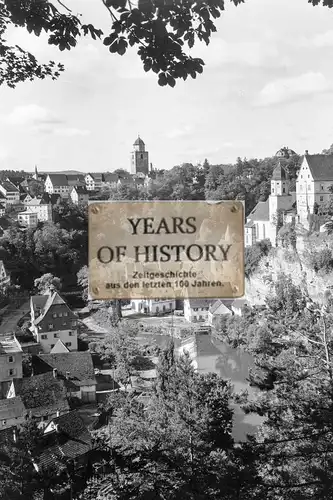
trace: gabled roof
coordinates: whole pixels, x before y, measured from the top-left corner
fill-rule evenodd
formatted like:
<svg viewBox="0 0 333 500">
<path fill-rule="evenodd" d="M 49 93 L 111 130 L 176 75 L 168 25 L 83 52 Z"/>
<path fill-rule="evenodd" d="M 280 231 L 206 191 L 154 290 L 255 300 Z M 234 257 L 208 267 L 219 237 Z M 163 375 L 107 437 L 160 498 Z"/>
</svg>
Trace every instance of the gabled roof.
<svg viewBox="0 0 333 500">
<path fill-rule="evenodd" d="M 13 333 L 9 333 L 7 334 L 1 334 L 0 337 L 0 354 L 7 354 L 11 355 L 17 353 L 22 352 L 22 349 L 16 337 Z"/>
<path fill-rule="evenodd" d="M 85 186 L 73 186 L 72 191 L 75 190 L 77 193 L 78 194 L 82 195 L 86 194 L 84 195 L 89 195 L 89 193 Z"/>
<path fill-rule="evenodd" d="M 1 186 L 8 192 L 19 192 L 19 189 L 11 182 L 7 180 L 3 180 L 5 181 L 0 182 Z"/>
<path fill-rule="evenodd" d="M 314 180 L 333 181 L 333 155 L 316 154 L 318 155 L 305 155 L 303 161 L 306 160 L 309 167 Z"/>
<path fill-rule="evenodd" d="M 68 380 L 79 386 L 86 385 L 92 385 L 96 383 L 94 368 L 91 353 L 83 351 L 77 352 L 72 351 L 67 353 L 41 354 L 37 355 L 36 358 L 41 360 L 45 364 L 43 369 L 53 370 L 54 368 L 57 369 L 58 376 L 66 378 L 66 373 L 69 373 Z"/>
<path fill-rule="evenodd" d="M 118 174 L 114 173 L 108 173 L 104 174 L 104 182 L 110 182 L 108 183 L 117 182 L 119 177 Z"/>
<path fill-rule="evenodd" d="M 46 295 L 39 295 L 31 296 L 30 299 L 31 302 L 34 310 L 35 311 L 38 309 L 43 309 L 48 299 L 48 295 L 44 294 Z"/>
<path fill-rule="evenodd" d="M 48 298 L 47 299 L 44 306 L 42 314 L 35 320 L 34 324 L 37 325 L 42 321 L 50 308 L 55 305 L 60 305 L 65 304 L 66 306 L 66 302 L 62 299 L 58 293 L 59 292 L 55 292 L 53 293 L 48 295 L 44 295 Z"/>
<path fill-rule="evenodd" d="M 63 411 L 70 410 L 66 396 L 66 388 L 63 380 L 60 380 L 54 377 L 52 373 L 45 373 L 41 374 L 14 380 L 15 395 L 19 397 L 20 395 L 26 409 L 31 410 L 35 416 L 40 416 L 49 414 L 56 410 Z"/>
<path fill-rule="evenodd" d="M 67 177 L 65 174 L 48 174 L 48 176 L 50 179 L 54 187 L 55 186 L 68 186 L 68 182 Z"/>
<path fill-rule="evenodd" d="M 97 181 L 102 182 L 103 180 L 103 178 L 104 174 L 102 173 L 89 172 L 91 173 L 86 174 L 91 176 L 95 182 Z"/>
<path fill-rule="evenodd" d="M 39 465 L 49 466 L 56 459 L 67 458 L 74 459 L 88 453 L 92 448 L 92 442 L 90 434 L 78 412 L 74 410 L 66 414 L 60 416 L 54 419 L 48 424 L 44 430 L 44 449 L 37 459 Z"/>
<path fill-rule="evenodd" d="M 65 345 L 59 338 L 58 340 L 52 349 L 51 348 L 50 354 L 62 353 L 66 353 L 70 352 L 68 348 Z"/>
<path fill-rule="evenodd" d="M 201 308 L 205 307 L 205 308 L 209 307 L 213 300 L 214 299 L 203 299 L 197 298 L 199 299 L 184 299 L 188 301 L 191 308 L 191 309 L 196 308 Z"/>
<path fill-rule="evenodd" d="M 225 314 L 230 314 L 231 312 L 229 308 L 220 300 L 218 300 L 214 302 L 210 308 L 209 311 L 211 314 L 216 314 L 220 315 Z"/>
<path fill-rule="evenodd" d="M 45 204 L 46 205 L 49 203 L 43 198 L 38 198 L 36 197 L 26 202 L 27 207 L 28 206 L 37 206 Z"/>
<path fill-rule="evenodd" d="M 285 168 L 281 165 L 280 160 L 275 168 L 274 168 L 272 176 L 272 180 L 278 181 L 285 180 L 289 180 L 289 175 Z"/>
<path fill-rule="evenodd" d="M 0 420 L 3 420 L 17 418 L 24 416 L 26 414 L 26 410 L 22 400 L 20 396 L 18 396 L 13 398 L 5 399 L 0 400 Z"/>
<path fill-rule="evenodd" d="M 248 216 L 248 220 L 255 221 L 268 221 L 269 219 L 269 201 L 268 199 L 264 202 L 259 202 L 256 206 Z"/>
</svg>

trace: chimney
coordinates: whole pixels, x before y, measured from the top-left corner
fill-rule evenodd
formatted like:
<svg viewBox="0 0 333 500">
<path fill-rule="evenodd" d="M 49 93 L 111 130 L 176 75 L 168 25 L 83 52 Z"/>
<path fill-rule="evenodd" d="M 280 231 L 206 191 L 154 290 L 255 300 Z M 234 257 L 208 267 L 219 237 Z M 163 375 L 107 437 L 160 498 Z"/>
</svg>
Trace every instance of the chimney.
<svg viewBox="0 0 333 500">
<path fill-rule="evenodd" d="M 69 379 L 70 373 L 71 372 L 66 371 L 66 374 L 65 374 L 67 381 Z"/>
<path fill-rule="evenodd" d="M 56 378 L 57 378 L 57 370 L 55 367 L 53 370 L 53 377 Z"/>
</svg>

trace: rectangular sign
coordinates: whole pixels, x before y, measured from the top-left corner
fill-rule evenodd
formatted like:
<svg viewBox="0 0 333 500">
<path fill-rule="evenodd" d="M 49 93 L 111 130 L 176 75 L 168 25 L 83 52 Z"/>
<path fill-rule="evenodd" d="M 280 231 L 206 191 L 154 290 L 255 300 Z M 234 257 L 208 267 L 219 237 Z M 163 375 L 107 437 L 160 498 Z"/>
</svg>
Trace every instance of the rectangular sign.
<svg viewBox="0 0 333 500">
<path fill-rule="evenodd" d="M 93 299 L 172 299 L 195 298 L 238 298 L 244 296 L 244 204 L 240 201 L 209 202 L 205 201 L 146 201 L 142 202 L 122 201 L 94 201 L 89 204 L 89 282 L 90 294 Z"/>
</svg>

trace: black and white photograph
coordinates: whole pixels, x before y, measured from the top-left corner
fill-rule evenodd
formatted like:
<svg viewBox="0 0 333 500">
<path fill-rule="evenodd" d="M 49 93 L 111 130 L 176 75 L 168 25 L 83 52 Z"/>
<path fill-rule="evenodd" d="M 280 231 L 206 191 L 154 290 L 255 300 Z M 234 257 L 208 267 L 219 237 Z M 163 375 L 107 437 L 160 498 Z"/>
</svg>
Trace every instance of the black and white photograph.
<svg viewBox="0 0 333 500">
<path fill-rule="evenodd" d="M 0 0 L 0 500 L 333 500 L 333 0 Z"/>
</svg>

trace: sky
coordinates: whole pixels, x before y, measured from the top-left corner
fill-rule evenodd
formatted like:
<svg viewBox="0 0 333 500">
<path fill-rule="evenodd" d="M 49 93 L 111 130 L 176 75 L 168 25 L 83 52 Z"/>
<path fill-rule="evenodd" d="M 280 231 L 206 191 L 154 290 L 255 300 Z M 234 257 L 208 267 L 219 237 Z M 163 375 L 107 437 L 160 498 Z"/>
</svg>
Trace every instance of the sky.
<svg viewBox="0 0 333 500">
<path fill-rule="evenodd" d="M 187 162 L 198 163 L 207 158 L 211 164 L 235 162 L 237 157 L 262 158 L 273 155 L 285 145 L 300 153 L 319 153 L 333 143 L 333 9 L 311 6 L 307 0 L 245 0 L 244 4 L 236 7 L 228 1 L 222 17 L 216 21 L 217 30 L 208 46 L 198 43 L 190 55 L 203 58 L 206 64 L 203 73 L 194 80 L 178 81 L 175 88 L 159 87 L 155 73 L 145 73 L 134 49 L 125 55 L 110 54 L 107 47 L 88 38 L 82 38 L 77 48 L 64 53 L 49 45 L 45 37 L 36 38 L 17 27 L 8 33 L 7 40 L 30 50 L 44 63 L 51 59 L 65 64 L 66 70 L 57 81 L 47 80 L 21 83 L 14 89 L 0 86 L 0 169 L 21 169 L 32 172 L 36 164 L 40 171 L 78 170 L 84 172 L 99 172 L 130 168 L 130 154 L 138 134 L 144 141 L 154 168 L 165 169 Z M 67 0 L 67 5 L 76 13 L 82 13 L 83 21 L 101 28 L 107 34 L 110 22 L 101 0 Z"/>
</svg>

